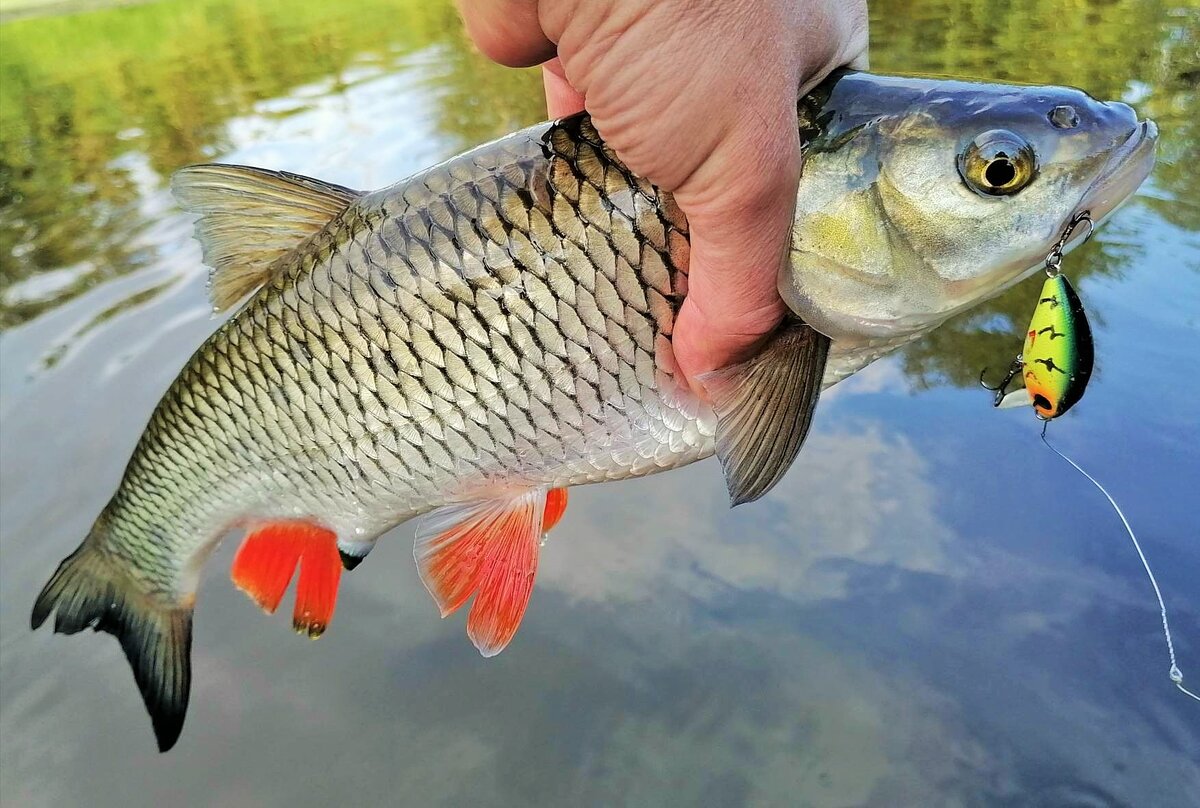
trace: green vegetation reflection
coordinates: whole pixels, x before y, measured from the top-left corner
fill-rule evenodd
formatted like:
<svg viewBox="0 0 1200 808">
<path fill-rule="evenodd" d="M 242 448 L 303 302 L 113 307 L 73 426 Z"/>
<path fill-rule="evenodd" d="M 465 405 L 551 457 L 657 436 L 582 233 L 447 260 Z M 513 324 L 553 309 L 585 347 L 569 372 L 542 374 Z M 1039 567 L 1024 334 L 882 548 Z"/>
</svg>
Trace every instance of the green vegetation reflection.
<svg viewBox="0 0 1200 808">
<path fill-rule="evenodd" d="M 0 256 L 0 327 L 10 327 L 31 318 L 102 281 L 134 270 L 150 257 L 130 246 L 147 222 L 137 208 L 148 178 L 157 187 L 178 166 L 213 158 L 229 148 L 226 125 L 231 118 L 252 112 L 257 103 L 319 81 L 321 95 L 335 95 L 353 81 L 350 68 L 394 69 L 397 57 L 438 44 L 449 69 L 438 73 L 441 120 L 454 148 L 464 148 L 541 118 L 540 80 L 530 71 L 511 71 L 489 64 L 469 48 L 451 4 L 366 0 L 344 5 L 312 0 L 262 0 L 255 2 L 172 0 L 82 13 L 18 19 L 0 26 Z M 77 267 L 70 285 L 55 285 L 52 294 L 31 295 L 13 287 L 37 275 Z"/>
<path fill-rule="evenodd" d="M 539 75 L 492 66 L 469 47 L 450 2 L 277 0 L 164 0 L 79 13 L 15 19 L 0 26 L 0 325 L 11 328 L 107 279 L 131 272 L 154 257 L 135 237 L 153 218 L 137 205 L 177 167 L 219 155 L 230 148 L 228 122 L 304 85 L 333 96 L 356 81 L 361 67 L 390 72 L 404 55 L 430 47 L 435 67 L 425 76 L 448 154 L 542 118 Z M 1098 97 L 1127 99 L 1158 122 L 1162 131 L 1154 194 L 1140 200 L 1173 226 L 1200 232 L 1200 112 L 1200 8 L 1154 0 L 872 0 L 872 69 L 1080 86 Z M 1011 353 L 1013 336 L 1029 313 L 1023 287 L 956 321 L 905 351 L 904 366 L 916 384 L 975 384 L 979 368 Z M 1072 257 L 1072 278 L 1120 274 L 1136 261 L 1136 249 L 1112 241 L 1103 233 Z"/>
</svg>

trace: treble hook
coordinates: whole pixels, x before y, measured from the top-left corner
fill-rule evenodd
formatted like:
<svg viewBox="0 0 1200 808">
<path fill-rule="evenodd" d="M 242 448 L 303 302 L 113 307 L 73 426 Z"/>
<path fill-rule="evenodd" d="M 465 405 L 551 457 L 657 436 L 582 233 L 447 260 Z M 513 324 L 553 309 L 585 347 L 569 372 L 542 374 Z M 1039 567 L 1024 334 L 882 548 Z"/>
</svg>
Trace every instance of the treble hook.
<svg viewBox="0 0 1200 808">
<path fill-rule="evenodd" d="M 1094 232 L 1094 223 L 1091 218 L 1089 210 L 1084 210 L 1074 215 L 1066 226 L 1060 238 L 1045 258 L 1045 270 L 1048 276 L 1053 277 L 1058 274 L 1066 244 L 1080 225 L 1087 223 L 1087 232 L 1080 244 L 1086 243 L 1092 236 Z"/>
<path fill-rule="evenodd" d="M 998 386 L 993 387 L 986 384 L 984 377 L 988 371 L 986 367 L 981 371 L 979 379 L 980 384 L 983 388 L 996 393 L 993 406 L 998 408 L 1007 393 L 1007 388 L 1015 376 L 1020 373 L 1024 365 L 1022 355 L 1019 353 L 1011 364 L 1007 373 Z"/>
</svg>

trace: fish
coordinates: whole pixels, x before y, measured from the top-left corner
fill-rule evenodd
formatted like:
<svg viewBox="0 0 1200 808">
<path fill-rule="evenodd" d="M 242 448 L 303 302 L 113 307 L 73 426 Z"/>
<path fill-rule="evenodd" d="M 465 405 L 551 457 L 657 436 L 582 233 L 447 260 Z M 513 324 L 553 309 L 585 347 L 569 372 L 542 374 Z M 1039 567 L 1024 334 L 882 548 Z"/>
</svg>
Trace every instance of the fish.
<svg viewBox="0 0 1200 808">
<path fill-rule="evenodd" d="M 370 193 L 283 171 L 215 164 L 182 167 L 172 178 L 173 193 L 195 220 L 216 312 L 233 311 L 188 361 L 150 416 L 118 486 L 78 549 L 62 562 L 36 600 L 30 621 L 69 635 L 90 627 L 120 640 L 163 752 L 176 745 L 190 696 L 192 617 L 202 567 L 226 533 L 247 532 L 230 571 L 235 583 L 268 612 L 278 608 L 293 576 L 298 578 L 293 623 L 300 633 L 318 637 L 332 620 L 341 574 L 363 560 L 381 534 L 419 516 L 413 556 L 421 579 L 444 617 L 468 604 L 467 634 L 485 657 L 510 644 L 529 604 L 545 534 L 564 516 L 570 487 L 661 472 L 718 455 L 732 505 L 756 500 L 777 484 L 800 450 L 822 390 L 1031 274 L 1073 213 L 1085 206 L 1099 221 L 1137 189 L 1153 165 L 1157 129 L 1122 103 L 1099 103 L 1079 90 L 884 76 L 841 69 L 797 103 L 805 161 L 787 259 L 778 286 L 792 314 L 749 360 L 707 375 L 699 394 L 677 372 L 671 329 L 687 290 L 689 223 L 670 195 L 625 167 L 584 113 L 524 129 Z"/>
</svg>

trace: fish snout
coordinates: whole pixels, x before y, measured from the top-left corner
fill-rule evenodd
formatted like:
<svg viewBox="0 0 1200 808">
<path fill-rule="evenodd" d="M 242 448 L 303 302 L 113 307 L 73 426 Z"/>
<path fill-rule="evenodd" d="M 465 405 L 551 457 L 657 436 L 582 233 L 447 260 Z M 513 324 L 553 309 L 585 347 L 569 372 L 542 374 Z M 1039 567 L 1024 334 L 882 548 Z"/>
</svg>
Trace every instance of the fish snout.
<svg viewBox="0 0 1200 808">
<path fill-rule="evenodd" d="M 1138 120 L 1136 111 L 1130 105 L 1117 101 L 1110 101 L 1102 104 L 1101 124 L 1107 124 L 1115 128 L 1130 130 L 1137 126 Z"/>
</svg>

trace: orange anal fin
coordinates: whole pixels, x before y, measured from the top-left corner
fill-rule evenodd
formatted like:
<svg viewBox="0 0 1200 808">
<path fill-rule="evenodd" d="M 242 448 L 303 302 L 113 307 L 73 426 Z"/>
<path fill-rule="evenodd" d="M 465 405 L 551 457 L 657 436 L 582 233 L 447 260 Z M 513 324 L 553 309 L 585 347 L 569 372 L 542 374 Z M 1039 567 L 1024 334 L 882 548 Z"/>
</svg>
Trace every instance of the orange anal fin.
<svg viewBox="0 0 1200 808">
<path fill-rule="evenodd" d="M 339 583 L 343 567 L 336 543 L 336 535 L 328 531 L 320 531 L 325 535 L 311 538 L 308 546 L 302 555 L 292 624 L 297 631 L 306 634 L 311 638 L 317 638 L 324 632 L 331 620 L 335 609 Z"/>
<path fill-rule="evenodd" d="M 324 631 L 333 616 L 342 566 L 334 533 L 317 525 L 304 522 L 278 522 L 264 525 L 249 533 L 235 556 L 231 572 L 232 581 L 269 613 L 273 613 L 280 603 L 296 568 L 300 567 L 293 624 L 297 631 L 316 637 Z"/>
<path fill-rule="evenodd" d="M 559 520 L 565 507 L 565 492 L 550 497 L 545 489 L 534 489 L 487 501 L 445 506 L 428 516 L 418 528 L 414 554 L 420 577 L 445 616 L 460 607 L 473 594 L 477 595 L 467 621 L 468 634 L 483 656 L 495 656 L 512 640 L 520 624 L 532 592 L 544 522 Z"/>
<path fill-rule="evenodd" d="M 296 543 L 278 540 L 270 528 L 248 534 L 235 556 L 231 569 L 232 582 L 268 613 L 274 613 L 282 599 L 300 559 L 302 548 Z"/>
</svg>

